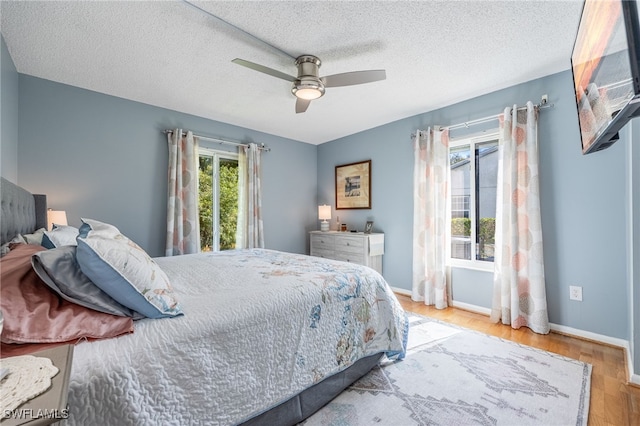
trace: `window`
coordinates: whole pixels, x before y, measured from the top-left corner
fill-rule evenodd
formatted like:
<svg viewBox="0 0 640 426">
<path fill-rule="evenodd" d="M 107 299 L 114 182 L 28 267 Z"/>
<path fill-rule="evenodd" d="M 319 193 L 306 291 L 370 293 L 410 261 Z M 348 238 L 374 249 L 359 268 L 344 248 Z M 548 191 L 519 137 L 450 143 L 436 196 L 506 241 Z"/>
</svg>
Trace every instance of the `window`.
<svg viewBox="0 0 640 426">
<path fill-rule="evenodd" d="M 451 217 L 450 230 L 451 264 L 456 266 L 477 267 L 483 269 L 491 268 L 494 257 L 495 223 L 497 183 L 498 153 L 498 144 L 497 135 L 492 135 L 487 137 L 466 139 L 450 142 L 449 155 L 450 159 Z"/>
<path fill-rule="evenodd" d="M 452 218 L 468 218 L 469 216 L 470 196 L 467 194 L 463 195 L 453 195 L 452 197 L 451 210 Z"/>
<path fill-rule="evenodd" d="M 223 151 L 217 151 L 200 147 L 199 152 L 199 216 L 201 251 L 213 251 L 226 250 L 235 248 L 236 239 L 238 208 L 238 159 L 237 154 Z"/>
</svg>

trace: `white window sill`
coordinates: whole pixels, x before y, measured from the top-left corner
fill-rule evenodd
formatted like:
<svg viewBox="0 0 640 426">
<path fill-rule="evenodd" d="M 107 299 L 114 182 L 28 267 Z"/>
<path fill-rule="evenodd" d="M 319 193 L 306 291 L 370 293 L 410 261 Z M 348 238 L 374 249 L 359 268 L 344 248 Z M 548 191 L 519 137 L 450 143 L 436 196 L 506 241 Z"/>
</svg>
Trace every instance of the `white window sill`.
<svg viewBox="0 0 640 426">
<path fill-rule="evenodd" d="M 452 268 L 456 268 L 467 269 L 485 272 L 494 273 L 494 263 L 485 261 L 475 261 L 456 259 L 450 259 L 447 265 Z"/>
</svg>

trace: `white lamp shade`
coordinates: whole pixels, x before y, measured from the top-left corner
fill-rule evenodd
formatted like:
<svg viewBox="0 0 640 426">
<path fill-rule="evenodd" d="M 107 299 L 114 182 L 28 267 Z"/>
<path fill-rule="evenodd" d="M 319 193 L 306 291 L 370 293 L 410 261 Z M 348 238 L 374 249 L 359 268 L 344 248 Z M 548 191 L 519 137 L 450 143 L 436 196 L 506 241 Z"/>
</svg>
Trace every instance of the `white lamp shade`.
<svg viewBox="0 0 640 426">
<path fill-rule="evenodd" d="M 68 225 L 67 221 L 66 212 L 62 211 L 53 210 L 49 209 L 47 212 L 48 230 L 52 230 L 53 224 L 64 226 Z"/>
<path fill-rule="evenodd" d="M 318 206 L 318 216 L 320 220 L 330 220 L 331 218 L 331 206 L 327 205 L 320 205 L 322 206 Z"/>
</svg>

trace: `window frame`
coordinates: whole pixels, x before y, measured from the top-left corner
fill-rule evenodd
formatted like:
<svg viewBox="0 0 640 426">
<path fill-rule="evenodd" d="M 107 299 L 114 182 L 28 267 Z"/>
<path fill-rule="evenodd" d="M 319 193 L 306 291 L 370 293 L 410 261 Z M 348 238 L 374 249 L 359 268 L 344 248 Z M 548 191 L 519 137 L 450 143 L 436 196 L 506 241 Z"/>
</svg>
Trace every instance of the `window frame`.
<svg viewBox="0 0 640 426">
<path fill-rule="evenodd" d="M 463 146 L 469 146 L 472 155 L 469 161 L 470 169 L 469 173 L 470 179 L 469 215 L 471 220 L 471 232 L 470 237 L 471 243 L 471 259 L 465 259 L 453 258 L 451 247 L 452 242 L 451 227 L 452 216 L 451 211 L 453 197 L 450 192 L 449 197 L 447 215 L 448 226 L 446 227 L 447 261 L 447 266 L 452 267 L 492 272 L 494 269 L 494 261 L 480 260 L 476 260 L 477 242 L 477 223 L 476 194 L 477 190 L 476 177 L 476 145 L 494 141 L 499 145 L 499 131 L 496 130 L 480 136 L 472 136 L 450 139 L 449 144 L 449 150 Z M 448 175 L 451 183 L 451 168 L 449 164 Z"/>
<path fill-rule="evenodd" d="M 213 218 L 212 223 L 213 231 L 212 252 L 220 252 L 220 189 L 219 174 L 220 160 L 225 159 L 239 161 L 239 156 L 237 152 L 218 150 L 206 147 L 199 147 L 198 152 L 198 162 L 201 156 L 210 157 L 212 158 L 212 171 L 213 175 L 212 180 L 212 192 Z"/>
</svg>

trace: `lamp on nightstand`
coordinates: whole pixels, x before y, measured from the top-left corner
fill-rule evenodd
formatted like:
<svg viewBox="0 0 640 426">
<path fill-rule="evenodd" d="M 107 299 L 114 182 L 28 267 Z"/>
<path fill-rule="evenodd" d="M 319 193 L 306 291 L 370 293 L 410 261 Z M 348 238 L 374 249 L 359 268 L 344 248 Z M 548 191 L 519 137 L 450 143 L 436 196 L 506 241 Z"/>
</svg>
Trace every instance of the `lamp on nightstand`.
<svg viewBox="0 0 640 426">
<path fill-rule="evenodd" d="M 48 231 L 52 230 L 54 224 L 62 226 L 67 226 L 67 219 L 65 211 L 48 209 L 47 213 Z"/>
<path fill-rule="evenodd" d="M 332 219 L 331 218 L 331 206 L 327 205 L 320 205 L 322 206 L 318 206 L 318 216 L 321 221 L 321 226 L 320 230 L 323 231 L 329 231 L 329 224 L 328 220 Z"/>
</svg>

